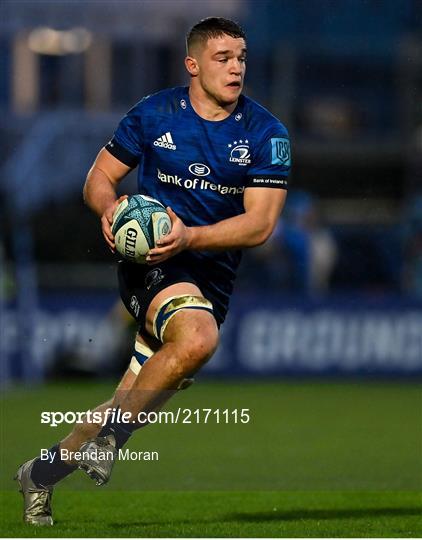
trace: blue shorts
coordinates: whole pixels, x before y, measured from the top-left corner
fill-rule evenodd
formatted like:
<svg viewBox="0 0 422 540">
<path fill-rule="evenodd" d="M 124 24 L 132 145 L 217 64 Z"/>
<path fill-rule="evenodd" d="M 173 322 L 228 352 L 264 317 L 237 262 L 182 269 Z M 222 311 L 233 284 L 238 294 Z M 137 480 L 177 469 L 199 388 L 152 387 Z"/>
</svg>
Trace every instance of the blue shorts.
<svg viewBox="0 0 422 540">
<path fill-rule="evenodd" d="M 202 268 L 195 259 L 183 253 L 154 266 L 137 264 L 122 260 L 118 262 L 118 276 L 120 295 L 126 308 L 139 324 L 141 332 L 145 330 L 146 313 L 153 298 L 162 290 L 171 285 L 182 282 L 188 282 L 197 286 L 201 291 L 203 296 L 213 304 L 213 314 L 219 327 L 226 317 L 231 289 L 230 284 L 213 281 L 208 268 Z"/>
</svg>

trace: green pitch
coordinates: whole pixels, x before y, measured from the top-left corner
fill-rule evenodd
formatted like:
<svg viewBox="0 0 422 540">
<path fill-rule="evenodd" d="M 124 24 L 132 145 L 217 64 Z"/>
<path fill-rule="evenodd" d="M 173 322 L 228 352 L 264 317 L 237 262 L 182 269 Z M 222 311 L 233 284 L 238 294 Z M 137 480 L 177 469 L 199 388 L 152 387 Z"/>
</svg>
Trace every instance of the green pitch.
<svg viewBox="0 0 422 540">
<path fill-rule="evenodd" d="M 116 536 L 143 537 L 230 537 L 316 537 L 415 537 L 422 535 L 421 505 L 422 469 L 422 387 L 419 383 L 331 382 L 201 382 L 185 392 L 180 392 L 170 403 L 168 410 L 189 409 L 234 410 L 249 409 L 250 423 L 229 422 L 213 413 L 204 424 L 204 414 L 199 414 L 200 423 L 179 423 L 188 416 L 182 414 L 177 425 L 162 424 L 150 426 L 136 433 L 127 444 L 131 452 L 158 452 L 158 461 L 118 461 L 109 486 L 97 488 L 79 471 L 64 481 L 54 494 L 53 506 L 56 525 L 52 528 L 35 529 L 21 524 L 21 498 L 11 478 L 20 463 L 51 446 L 70 430 L 68 425 L 52 427 L 40 423 L 41 411 L 84 411 L 109 397 L 113 385 L 70 382 L 31 389 L 17 389 L 5 393 L 2 403 L 1 463 L 1 536 L 111 537 Z"/>
</svg>

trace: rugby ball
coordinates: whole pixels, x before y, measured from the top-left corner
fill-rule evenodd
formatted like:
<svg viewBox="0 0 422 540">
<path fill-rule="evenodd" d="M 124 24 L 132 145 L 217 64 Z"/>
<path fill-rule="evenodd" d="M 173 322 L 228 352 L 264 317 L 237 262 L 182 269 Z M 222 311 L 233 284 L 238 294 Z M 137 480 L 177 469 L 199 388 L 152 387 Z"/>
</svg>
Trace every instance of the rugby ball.
<svg viewBox="0 0 422 540">
<path fill-rule="evenodd" d="M 159 239 L 168 234 L 171 230 L 171 221 L 164 206 L 158 201 L 151 197 L 143 195 L 133 195 L 122 201 L 118 206 L 113 216 L 112 231 L 115 238 L 116 251 L 123 256 L 126 260 L 137 263 L 145 264 L 148 251 L 154 247 Z"/>
</svg>

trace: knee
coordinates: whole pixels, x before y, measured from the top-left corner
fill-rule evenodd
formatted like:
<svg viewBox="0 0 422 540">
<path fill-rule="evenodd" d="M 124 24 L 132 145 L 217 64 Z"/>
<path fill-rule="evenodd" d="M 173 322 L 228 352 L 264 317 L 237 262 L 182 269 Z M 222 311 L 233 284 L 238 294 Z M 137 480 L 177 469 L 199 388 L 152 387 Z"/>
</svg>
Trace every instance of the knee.
<svg viewBox="0 0 422 540">
<path fill-rule="evenodd" d="M 207 362 L 213 355 L 218 345 L 218 332 L 207 331 L 209 332 L 199 332 L 192 336 L 186 346 L 186 354 L 193 362 L 197 362 L 200 364 Z"/>
<path fill-rule="evenodd" d="M 88 421 L 85 417 L 83 423 L 76 423 L 73 428 L 72 435 L 82 439 L 87 439 L 94 436 L 98 432 L 100 431 L 101 427 L 101 422 L 92 421 Z"/>
<path fill-rule="evenodd" d="M 102 426 L 107 414 L 107 412 L 111 407 L 115 406 L 113 399 L 110 399 L 93 410 L 91 413 L 95 413 L 90 415 L 85 414 L 82 418 L 82 422 L 75 423 L 72 432 L 72 436 L 85 440 L 94 436 L 101 430 Z"/>
<path fill-rule="evenodd" d="M 196 371 L 210 359 L 214 353 L 218 345 L 218 330 L 213 328 L 203 328 L 196 331 L 191 331 L 185 335 L 185 339 L 178 344 L 176 349 L 176 353 L 173 357 L 174 369 L 181 377 L 185 376 Z"/>
<path fill-rule="evenodd" d="M 93 424 L 82 423 L 84 424 L 76 424 L 74 425 L 70 436 L 78 441 L 88 440 L 88 439 L 92 437 L 95 430 L 92 425 Z"/>
</svg>

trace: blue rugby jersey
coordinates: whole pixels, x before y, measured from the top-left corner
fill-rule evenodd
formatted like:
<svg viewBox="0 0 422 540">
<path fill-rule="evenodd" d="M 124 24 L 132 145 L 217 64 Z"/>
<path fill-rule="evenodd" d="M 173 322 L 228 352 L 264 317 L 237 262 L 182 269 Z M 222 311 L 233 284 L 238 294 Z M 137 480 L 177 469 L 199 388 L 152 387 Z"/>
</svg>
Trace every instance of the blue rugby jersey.
<svg viewBox="0 0 422 540">
<path fill-rule="evenodd" d="M 243 201 L 244 190 L 248 187 L 267 187 L 287 189 L 287 178 L 291 163 L 289 138 L 286 128 L 267 110 L 249 98 L 241 95 L 236 108 L 230 116 L 220 121 L 208 121 L 199 116 L 191 106 L 187 87 L 177 87 L 159 92 L 144 98 L 127 113 L 118 126 L 111 141 L 105 147 L 112 155 L 130 167 L 138 167 L 138 185 L 139 193 L 154 197 L 166 206 L 170 206 L 187 226 L 209 225 L 244 212 Z M 239 250 L 225 251 L 193 251 L 189 254 L 200 264 L 194 270 L 202 272 L 204 278 L 223 280 L 222 288 L 230 294 L 240 257 Z"/>
</svg>

